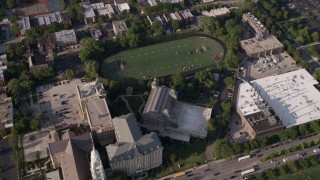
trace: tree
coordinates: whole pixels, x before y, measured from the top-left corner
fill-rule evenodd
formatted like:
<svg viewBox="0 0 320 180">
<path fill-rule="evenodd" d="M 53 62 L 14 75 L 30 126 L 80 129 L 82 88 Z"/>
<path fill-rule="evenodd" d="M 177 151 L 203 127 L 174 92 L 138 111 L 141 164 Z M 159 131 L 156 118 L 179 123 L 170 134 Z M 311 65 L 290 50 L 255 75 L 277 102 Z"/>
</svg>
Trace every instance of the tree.
<svg viewBox="0 0 320 180">
<path fill-rule="evenodd" d="M 224 80 L 224 82 L 230 90 L 231 89 L 235 86 L 235 79 L 232 77 L 226 77 Z"/>
<path fill-rule="evenodd" d="M 320 68 L 319 68 L 315 70 L 312 75 L 313 75 L 314 78 L 318 81 L 320 81 Z"/>
<path fill-rule="evenodd" d="M 164 32 L 162 25 L 160 21 L 156 20 L 152 25 L 152 30 L 154 31 L 154 35 L 157 36 L 162 36 Z"/>
<path fill-rule="evenodd" d="M 26 39 L 27 39 L 29 43 L 33 45 L 36 44 L 37 40 L 37 39 L 39 36 L 39 34 L 36 28 L 35 27 L 31 27 L 28 31 L 27 29 L 25 36 L 26 34 Z"/>
<path fill-rule="evenodd" d="M 34 79 L 38 80 L 42 80 L 46 78 L 52 77 L 54 74 L 53 69 L 51 68 L 43 68 L 45 69 L 40 69 L 34 70 L 33 69 L 32 74 L 34 78 Z"/>
<path fill-rule="evenodd" d="M 98 62 L 94 61 L 92 61 L 88 60 L 90 61 L 85 61 L 84 64 L 84 71 L 86 72 L 86 76 L 89 80 L 93 80 L 98 77 L 98 73 L 99 67 L 100 66 Z"/>
<path fill-rule="evenodd" d="M 309 62 L 305 61 L 300 61 L 302 62 L 298 64 L 299 66 L 307 70 L 311 67 L 311 64 Z"/>
<path fill-rule="evenodd" d="M 8 92 L 12 95 L 19 95 L 21 88 L 18 80 L 16 79 L 11 79 L 7 84 L 7 88 Z"/>
<path fill-rule="evenodd" d="M 7 130 L 5 128 L 1 128 L 3 129 L 0 129 L 0 137 L 3 137 L 7 135 Z"/>
<path fill-rule="evenodd" d="M 211 107 L 211 108 L 217 104 L 218 103 L 218 99 L 214 98 L 215 97 L 210 97 L 209 101 L 207 105 L 207 107 Z"/>
<path fill-rule="evenodd" d="M 66 78 L 66 79 L 71 80 L 74 78 L 74 73 L 72 69 L 67 69 L 64 74 Z"/>
<path fill-rule="evenodd" d="M 10 146 L 12 149 L 12 150 L 16 151 L 18 148 L 18 141 L 19 141 L 17 129 L 16 131 L 15 127 L 12 127 L 11 130 L 11 135 L 9 141 Z"/>
<path fill-rule="evenodd" d="M 202 84 L 205 87 L 210 88 L 214 85 L 213 76 L 210 70 L 211 69 L 205 69 L 207 70 L 200 71 L 195 74 L 195 79 L 200 83 L 198 84 Z"/>
<path fill-rule="evenodd" d="M 15 0 L 6 0 L 7 7 L 10 9 L 14 8 L 15 4 L 16 4 Z"/>
<path fill-rule="evenodd" d="M 173 152 L 170 156 L 170 159 L 171 163 L 175 163 L 177 161 L 177 157 Z"/>
<path fill-rule="evenodd" d="M 178 88 L 182 86 L 184 83 L 184 78 L 182 74 L 180 73 L 178 73 L 171 76 L 172 87 L 173 86 L 175 87 L 173 88 Z"/>
<path fill-rule="evenodd" d="M 171 27 L 174 32 L 181 28 L 181 26 L 180 21 L 176 20 L 172 20 L 171 22 L 170 20 L 170 25 Z"/>
<path fill-rule="evenodd" d="M 310 125 L 310 127 L 313 131 L 314 132 L 320 132 L 320 125 L 318 121 L 312 121 Z"/>
<path fill-rule="evenodd" d="M 90 59 L 91 60 L 96 60 L 103 51 L 103 49 L 99 43 L 93 39 L 91 38 L 85 38 L 80 41 L 80 50 L 79 55 L 81 60 L 84 62 Z"/>
<path fill-rule="evenodd" d="M 13 44 L 6 44 L 5 47 L 6 54 L 7 54 L 9 59 L 12 59 L 15 55 L 15 45 Z"/>
<path fill-rule="evenodd" d="M 31 120 L 30 125 L 30 129 L 35 130 L 39 130 L 41 127 L 41 120 L 42 118 L 40 113 L 37 113 L 33 119 Z"/>
<path fill-rule="evenodd" d="M 318 32 L 313 32 L 311 35 L 312 39 L 314 42 L 318 42 L 319 40 L 319 36 Z"/>
</svg>

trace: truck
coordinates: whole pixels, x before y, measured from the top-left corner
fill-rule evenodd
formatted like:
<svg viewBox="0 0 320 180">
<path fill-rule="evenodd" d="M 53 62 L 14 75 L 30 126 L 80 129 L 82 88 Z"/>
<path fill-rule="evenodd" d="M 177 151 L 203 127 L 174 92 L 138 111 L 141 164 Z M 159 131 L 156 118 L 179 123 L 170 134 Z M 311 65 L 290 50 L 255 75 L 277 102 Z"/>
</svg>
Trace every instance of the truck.
<svg viewBox="0 0 320 180">
<path fill-rule="evenodd" d="M 318 154 L 320 151 L 320 149 L 318 148 L 317 148 L 312 151 L 316 154 Z"/>
<path fill-rule="evenodd" d="M 301 158 L 303 156 L 300 154 L 295 154 L 297 155 L 293 155 L 283 158 L 283 161 L 284 163 L 288 161 L 293 161 Z"/>
</svg>

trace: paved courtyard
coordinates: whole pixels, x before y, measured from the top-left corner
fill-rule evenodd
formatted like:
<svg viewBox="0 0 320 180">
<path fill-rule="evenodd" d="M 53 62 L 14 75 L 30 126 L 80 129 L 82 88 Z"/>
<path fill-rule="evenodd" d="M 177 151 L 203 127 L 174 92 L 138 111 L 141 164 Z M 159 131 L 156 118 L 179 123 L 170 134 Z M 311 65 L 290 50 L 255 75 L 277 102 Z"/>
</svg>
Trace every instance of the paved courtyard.
<svg viewBox="0 0 320 180">
<path fill-rule="evenodd" d="M 54 131 L 37 131 L 25 135 L 23 138 L 23 144 L 25 160 L 26 161 L 28 162 L 36 160 L 38 155 L 40 159 L 48 157 L 49 155 L 47 150 L 48 144 L 49 143 L 54 141 Z M 40 153 L 39 154 L 39 155 L 36 154 Z"/>
</svg>

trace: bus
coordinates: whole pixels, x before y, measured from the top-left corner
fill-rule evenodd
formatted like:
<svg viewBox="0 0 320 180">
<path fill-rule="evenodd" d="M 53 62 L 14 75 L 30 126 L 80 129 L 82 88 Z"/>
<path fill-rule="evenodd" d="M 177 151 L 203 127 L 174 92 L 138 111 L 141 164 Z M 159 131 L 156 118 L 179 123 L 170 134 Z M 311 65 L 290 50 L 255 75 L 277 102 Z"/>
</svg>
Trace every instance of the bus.
<svg viewBox="0 0 320 180">
<path fill-rule="evenodd" d="M 239 158 L 238 159 L 239 162 L 243 160 L 248 159 L 252 156 L 249 155 L 244 156 Z"/>
<path fill-rule="evenodd" d="M 256 169 L 252 168 L 241 172 L 242 177 L 243 176 L 251 173 L 255 171 L 255 170 Z"/>
<path fill-rule="evenodd" d="M 175 178 L 181 177 L 185 175 L 185 172 L 180 172 L 178 173 L 177 173 L 172 177 Z"/>
</svg>

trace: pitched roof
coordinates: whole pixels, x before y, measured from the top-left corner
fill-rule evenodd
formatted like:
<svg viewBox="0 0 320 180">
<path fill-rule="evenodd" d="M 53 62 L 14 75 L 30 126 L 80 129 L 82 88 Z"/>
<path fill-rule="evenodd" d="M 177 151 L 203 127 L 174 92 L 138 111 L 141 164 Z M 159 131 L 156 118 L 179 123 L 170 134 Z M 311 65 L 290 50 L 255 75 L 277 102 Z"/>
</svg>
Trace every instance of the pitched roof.
<svg viewBox="0 0 320 180">
<path fill-rule="evenodd" d="M 162 147 L 161 142 L 157 134 L 153 132 L 145 135 L 142 135 L 136 120 L 135 116 L 132 114 L 128 114 L 126 115 L 114 118 L 113 121 L 115 125 L 115 131 L 117 138 L 117 143 L 111 144 L 106 147 L 107 152 L 110 162 L 125 160 L 133 158 L 137 156 L 144 155 Z"/>
<path fill-rule="evenodd" d="M 86 180 L 91 177 L 90 176 L 89 165 L 89 161 L 86 153 L 79 148 L 73 141 L 69 141 L 65 152 L 62 159 L 61 160 L 63 175 L 65 180 L 72 180 L 76 179 L 81 180 Z"/>
<path fill-rule="evenodd" d="M 92 142 L 92 138 L 90 133 L 87 133 L 80 136 L 73 137 L 70 139 L 68 139 L 51 143 L 49 143 L 49 148 L 50 154 L 51 156 L 56 154 L 57 153 L 64 153 L 61 159 L 61 165 L 64 177 L 64 179 L 68 180 L 68 179 L 72 180 L 76 179 L 83 180 L 81 179 L 86 180 L 90 177 L 89 162 L 88 154 L 85 152 L 90 152 L 92 149 L 93 144 Z"/>
<path fill-rule="evenodd" d="M 137 124 L 136 118 L 135 118 L 134 114 L 130 114 L 132 113 L 125 115 L 117 117 L 116 117 L 113 119 L 112 120 L 115 130 L 116 136 L 118 142 L 125 142 L 132 143 L 138 140 L 142 135 L 142 134 Z"/>
<path fill-rule="evenodd" d="M 165 86 L 160 86 L 162 87 L 157 87 L 152 89 L 144 109 L 143 113 L 154 112 L 161 112 L 168 107 L 169 103 L 171 99 L 175 99 L 177 98 L 177 94 L 176 91 Z"/>
</svg>

